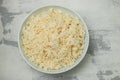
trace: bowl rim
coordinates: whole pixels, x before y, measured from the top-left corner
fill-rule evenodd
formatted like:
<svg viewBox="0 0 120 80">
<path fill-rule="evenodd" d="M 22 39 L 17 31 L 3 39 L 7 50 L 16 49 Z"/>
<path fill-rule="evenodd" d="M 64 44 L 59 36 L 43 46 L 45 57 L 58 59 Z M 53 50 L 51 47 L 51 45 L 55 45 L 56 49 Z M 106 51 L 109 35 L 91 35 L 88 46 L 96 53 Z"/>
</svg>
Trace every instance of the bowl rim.
<svg viewBox="0 0 120 80">
<path fill-rule="evenodd" d="M 44 6 L 40 7 L 37 9 L 36 9 L 30 13 L 29 12 L 28 16 L 26 16 L 22 23 L 22 26 L 21 24 L 18 36 L 18 45 L 20 54 L 24 60 L 29 66 L 38 71 L 49 74 L 57 74 L 65 72 L 70 70 L 77 66 L 83 59 L 85 56 L 87 52 L 89 44 L 89 34 L 87 26 L 83 19 L 80 15 L 81 14 L 79 14 L 75 11 L 74 10 L 67 7 L 61 6 L 51 5 L 47 5 L 49 6 Z M 75 61 L 77 62 L 73 62 L 75 63 L 70 66 L 69 67 L 57 70 L 52 70 L 48 71 L 50 70 L 45 70 L 41 69 L 34 65 L 33 65 L 32 61 L 31 63 L 29 59 L 28 61 L 28 59 L 24 53 L 24 52 L 21 45 L 22 44 L 21 41 L 21 35 L 23 27 L 23 26 L 29 17 L 37 11 L 41 10 L 39 9 L 50 8 L 55 8 L 53 7 L 57 8 L 55 7 L 59 8 L 57 9 L 61 8 L 68 11 L 74 15 L 76 15 L 81 21 L 84 27 L 86 32 L 85 35 L 84 48 L 82 52 L 80 57 Z"/>
</svg>

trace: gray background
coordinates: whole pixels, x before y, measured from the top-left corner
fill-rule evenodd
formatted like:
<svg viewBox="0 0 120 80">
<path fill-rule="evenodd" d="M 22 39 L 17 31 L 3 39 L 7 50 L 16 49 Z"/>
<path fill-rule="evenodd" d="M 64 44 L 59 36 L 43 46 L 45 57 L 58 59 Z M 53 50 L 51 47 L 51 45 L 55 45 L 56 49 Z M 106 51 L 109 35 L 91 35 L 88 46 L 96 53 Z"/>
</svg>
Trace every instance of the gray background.
<svg viewBox="0 0 120 80">
<path fill-rule="evenodd" d="M 120 0 L 0 0 L 0 80 L 120 80 Z M 78 66 L 71 70 L 62 74 L 54 75 L 52 75 L 44 74 L 33 69 L 29 66 L 28 66 L 20 55 L 18 48 L 17 40 L 18 36 L 18 32 L 23 21 L 28 14 L 32 11 L 40 7 L 46 5 L 59 5 L 68 7 L 73 9 L 79 13 L 80 13 L 83 18 L 85 21 L 88 27 L 90 35 L 90 44 L 89 49 L 85 57 L 81 63 Z"/>
</svg>

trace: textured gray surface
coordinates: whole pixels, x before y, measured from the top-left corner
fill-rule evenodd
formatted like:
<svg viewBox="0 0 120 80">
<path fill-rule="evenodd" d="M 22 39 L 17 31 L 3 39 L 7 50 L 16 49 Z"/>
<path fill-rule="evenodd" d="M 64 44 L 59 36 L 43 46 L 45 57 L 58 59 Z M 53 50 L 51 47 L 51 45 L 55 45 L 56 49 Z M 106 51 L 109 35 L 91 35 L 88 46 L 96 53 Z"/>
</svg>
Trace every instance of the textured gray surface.
<svg viewBox="0 0 120 80">
<path fill-rule="evenodd" d="M 120 80 L 120 0 L 0 0 L 0 80 Z M 17 40 L 18 36 L 18 32 L 20 28 L 21 24 L 27 15 L 31 12 L 31 11 L 45 5 L 59 5 L 68 7 L 73 9 L 79 13 L 80 13 L 83 18 L 85 21 L 87 23 L 90 35 L 90 45 L 87 54 L 83 60 L 78 66 L 71 70 L 62 74 L 52 75 L 44 74 L 37 71 L 28 66 L 25 62 L 20 55 L 18 48 Z"/>
</svg>

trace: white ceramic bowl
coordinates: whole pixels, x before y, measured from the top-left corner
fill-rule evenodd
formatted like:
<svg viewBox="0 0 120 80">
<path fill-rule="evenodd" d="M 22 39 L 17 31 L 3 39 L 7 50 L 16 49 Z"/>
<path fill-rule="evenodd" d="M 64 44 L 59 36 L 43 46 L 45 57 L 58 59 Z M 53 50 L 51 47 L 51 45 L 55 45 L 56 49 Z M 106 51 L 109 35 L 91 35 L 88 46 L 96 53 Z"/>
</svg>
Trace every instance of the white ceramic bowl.
<svg viewBox="0 0 120 80">
<path fill-rule="evenodd" d="M 74 11 L 70 9 L 64 7 L 58 6 L 44 6 L 46 7 L 42 7 L 32 12 L 25 20 L 22 25 L 20 30 L 19 35 L 18 43 L 20 52 L 22 56 L 28 65 L 37 70 L 38 71 L 45 73 L 52 74 L 56 74 L 65 72 L 73 68 L 79 64 L 81 62 L 85 55 L 87 51 L 89 43 L 89 35 L 87 27 L 81 16 Z M 46 10 L 50 8 L 57 8 L 71 13 L 79 18 L 82 22 L 84 26 L 86 31 L 84 47 L 83 52 L 82 52 L 80 57 L 79 58 L 72 66 L 65 68 L 64 68 L 57 70 L 48 70 L 48 71 L 41 69 L 37 67 L 32 63 L 30 62 L 24 53 L 24 52 L 21 45 L 22 44 L 21 39 L 21 33 L 23 27 L 24 27 L 26 20 L 27 22 L 28 17 L 29 17 L 33 14 L 39 12 L 43 10 Z"/>
</svg>

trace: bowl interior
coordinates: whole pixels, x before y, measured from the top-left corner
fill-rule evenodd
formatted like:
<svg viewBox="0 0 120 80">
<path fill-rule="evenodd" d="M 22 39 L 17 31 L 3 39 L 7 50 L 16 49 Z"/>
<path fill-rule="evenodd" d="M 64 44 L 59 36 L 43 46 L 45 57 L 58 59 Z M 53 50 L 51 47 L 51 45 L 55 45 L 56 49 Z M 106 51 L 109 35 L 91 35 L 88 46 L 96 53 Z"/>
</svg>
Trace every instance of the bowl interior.
<svg viewBox="0 0 120 80">
<path fill-rule="evenodd" d="M 73 10 L 66 8 L 58 6 L 45 6 L 47 7 L 43 7 L 38 9 L 34 11 L 27 17 L 23 23 L 19 33 L 19 39 L 18 43 L 20 51 L 21 54 L 24 59 L 28 65 L 29 65 L 33 68 L 41 72 L 47 73 L 50 74 L 55 74 L 65 72 L 71 69 L 80 63 L 81 61 L 84 57 L 87 51 L 89 43 L 89 36 L 87 27 L 85 23 L 79 14 L 75 13 Z M 24 53 L 23 48 L 22 50 L 22 45 L 21 36 L 22 30 L 30 16 L 34 14 L 36 14 L 42 11 L 44 11 L 50 9 L 51 8 L 56 8 L 61 10 L 65 12 L 71 13 L 72 15 L 76 16 L 80 19 L 83 24 L 83 25 L 85 28 L 86 34 L 85 35 L 85 39 L 84 48 L 82 52 L 80 57 L 79 58 L 72 66 L 63 68 L 58 70 L 46 70 L 48 71 L 39 68 L 33 64 L 33 63 L 29 61 L 27 57 Z"/>
</svg>

